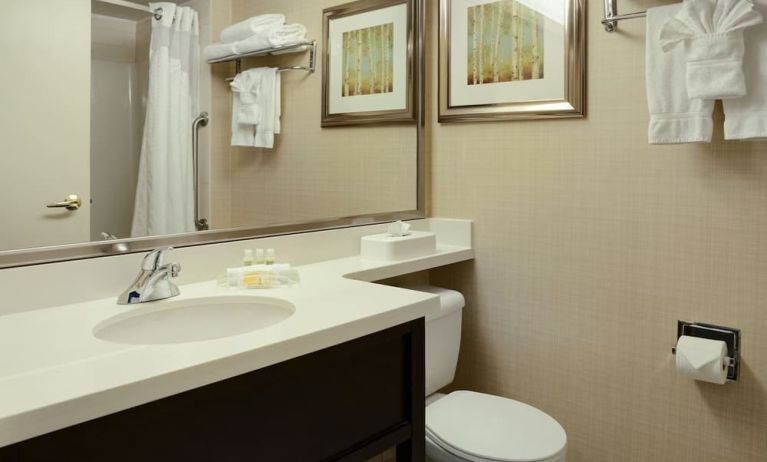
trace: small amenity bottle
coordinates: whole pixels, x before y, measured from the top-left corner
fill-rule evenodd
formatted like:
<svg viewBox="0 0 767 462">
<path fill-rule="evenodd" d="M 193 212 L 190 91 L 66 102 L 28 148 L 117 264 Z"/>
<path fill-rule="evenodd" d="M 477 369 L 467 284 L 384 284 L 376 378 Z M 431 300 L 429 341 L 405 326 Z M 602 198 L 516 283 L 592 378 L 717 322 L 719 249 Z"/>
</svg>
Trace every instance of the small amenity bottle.
<svg viewBox="0 0 767 462">
<path fill-rule="evenodd" d="M 253 253 L 252 249 L 245 249 L 244 252 L 242 264 L 247 267 L 247 266 L 251 266 L 254 264 L 254 260 Z"/>
</svg>

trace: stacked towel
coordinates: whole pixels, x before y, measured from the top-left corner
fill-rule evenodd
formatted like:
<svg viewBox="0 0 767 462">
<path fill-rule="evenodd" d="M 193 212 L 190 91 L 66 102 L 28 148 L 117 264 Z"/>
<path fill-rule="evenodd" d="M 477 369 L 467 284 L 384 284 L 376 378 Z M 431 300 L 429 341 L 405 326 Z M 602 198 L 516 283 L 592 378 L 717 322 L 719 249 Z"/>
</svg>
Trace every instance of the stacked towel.
<svg viewBox="0 0 767 462">
<path fill-rule="evenodd" d="M 660 41 L 660 31 L 667 19 L 682 9 L 680 4 L 649 8 L 647 14 L 647 50 L 646 61 L 647 77 L 646 81 L 650 120 L 648 135 L 650 144 L 662 144 L 700 142 L 710 142 L 713 130 L 712 114 L 714 105 L 713 101 L 689 98 L 686 89 L 686 75 L 684 50 L 680 46 L 663 53 Z"/>
<path fill-rule="evenodd" d="M 306 41 L 306 28 L 300 24 L 285 24 L 285 16 L 280 14 L 267 14 L 253 17 L 224 29 L 220 35 L 221 41 L 207 46 L 204 52 L 207 61 L 268 49 L 284 47 L 301 43 Z"/>
<path fill-rule="evenodd" d="M 743 29 L 762 23 L 762 16 L 753 9 L 753 4 L 746 0 L 685 0 L 682 7 L 661 29 L 661 45 L 664 51 L 669 51 L 684 42 L 685 48 L 687 93 L 690 98 L 713 99 L 724 99 L 741 98 L 747 94 L 745 79 L 743 72 L 743 58 L 745 51 Z"/>
<path fill-rule="evenodd" d="M 262 34 L 257 34 L 234 44 L 234 49 L 237 54 L 243 54 L 264 49 L 284 47 L 304 42 L 306 39 L 306 29 L 303 25 L 297 24 L 290 24 L 271 29 Z"/>
<path fill-rule="evenodd" d="M 205 47 L 203 54 L 204 54 L 204 58 L 208 61 L 225 58 L 236 54 L 235 48 L 233 43 L 224 43 L 216 42 Z"/>
<path fill-rule="evenodd" d="M 249 38 L 254 35 L 258 35 L 273 28 L 284 25 L 286 20 L 285 16 L 281 14 L 265 14 L 253 17 L 228 27 L 221 32 L 220 37 L 221 42 L 226 43 L 232 43 Z"/>
<path fill-rule="evenodd" d="M 281 102 L 281 86 L 279 72 L 276 68 L 255 68 L 243 72 L 237 75 L 231 85 L 234 95 L 232 117 L 232 145 L 268 148 L 272 148 L 274 144 L 274 135 L 280 132 Z"/>
</svg>

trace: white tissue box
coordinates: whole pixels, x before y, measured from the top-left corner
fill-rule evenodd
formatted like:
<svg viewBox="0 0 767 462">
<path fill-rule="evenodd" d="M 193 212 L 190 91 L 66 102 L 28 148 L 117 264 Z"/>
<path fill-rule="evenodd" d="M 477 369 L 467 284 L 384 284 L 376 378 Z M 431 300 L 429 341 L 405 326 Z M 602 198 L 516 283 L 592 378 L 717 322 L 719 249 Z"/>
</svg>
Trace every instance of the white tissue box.
<svg viewBox="0 0 767 462">
<path fill-rule="evenodd" d="M 361 237 L 361 258 L 369 260 L 386 261 L 398 261 L 411 259 L 429 255 L 436 253 L 436 237 L 434 233 L 421 231 L 412 231 L 408 236 L 392 236 L 387 233 Z"/>
</svg>

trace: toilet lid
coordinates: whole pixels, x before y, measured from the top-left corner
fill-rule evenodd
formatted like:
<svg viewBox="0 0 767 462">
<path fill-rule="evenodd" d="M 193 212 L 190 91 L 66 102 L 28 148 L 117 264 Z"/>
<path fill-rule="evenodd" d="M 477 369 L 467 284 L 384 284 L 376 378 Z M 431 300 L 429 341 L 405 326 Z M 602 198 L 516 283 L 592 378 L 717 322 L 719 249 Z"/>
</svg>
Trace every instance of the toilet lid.
<svg viewBox="0 0 767 462">
<path fill-rule="evenodd" d="M 532 406 L 509 399 L 496 396 L 466 391 L 456 391 L 426 407 L 426 426 L 427 434 L 446 450 L 459 454 L 463 453 L 480 459 L 509 462 L 519 462 L 540 461 L 551 458 L 562 452 L 566 445 L 566 433 L 558 422 L 548 415 Z"/>
</svg>

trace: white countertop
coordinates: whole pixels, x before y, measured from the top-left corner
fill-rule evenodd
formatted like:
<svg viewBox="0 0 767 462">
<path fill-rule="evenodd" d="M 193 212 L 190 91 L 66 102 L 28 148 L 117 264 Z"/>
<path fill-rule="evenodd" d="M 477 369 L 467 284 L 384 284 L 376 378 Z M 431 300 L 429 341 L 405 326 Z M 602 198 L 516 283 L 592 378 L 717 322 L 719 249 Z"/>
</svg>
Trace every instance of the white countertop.
<svg viewBox="0 0 767 462">
<path fill-rule="evenodd" d="M 269 296 L 286 300 L 295 305 L 296 312 L 285 321 L 267 328 L 227 338 L 179 344 L 138 346 L 113 343 L 97 339 L 92 333 L 94 326 L 113 316 L 135 308 L 115 305 L 116 297 L 0 316 L 0 447 L 265 367 L 423 317 L 438 309 L 438 296 L 366 282 L 378 280 L 471 259 L 474 251 L 467 247 L 440 245 L 436 254 L 402 262 L 373 262 L 354 257 L 328 261 L 297 267 L 302 281 L 299 287 L 268 290 L 236 290 L 219 287 L 212 281 L 181 286 L 181 295 L 172 301 L 201 297 L 235 295 Z M 45 290 L 45 281 L 40 281 L 40 290 Z"/>
</svg>

